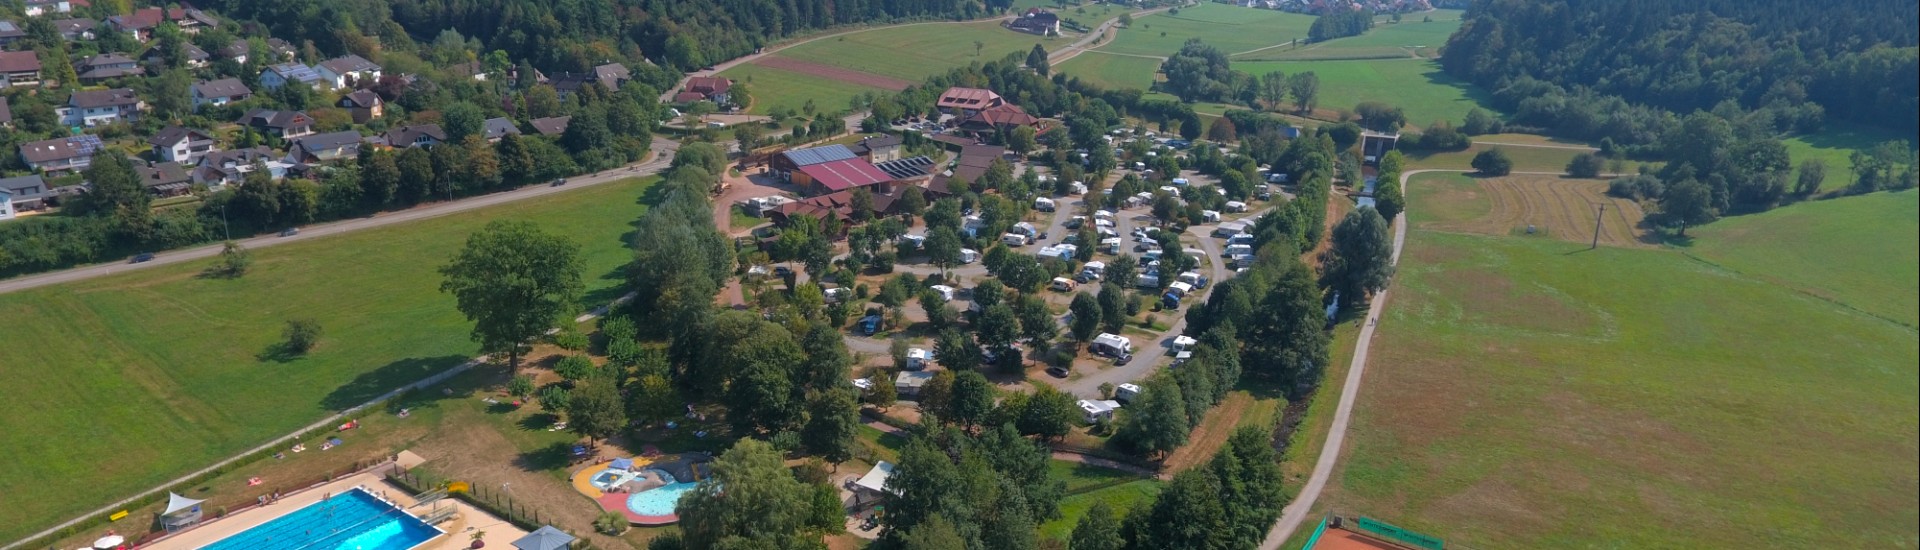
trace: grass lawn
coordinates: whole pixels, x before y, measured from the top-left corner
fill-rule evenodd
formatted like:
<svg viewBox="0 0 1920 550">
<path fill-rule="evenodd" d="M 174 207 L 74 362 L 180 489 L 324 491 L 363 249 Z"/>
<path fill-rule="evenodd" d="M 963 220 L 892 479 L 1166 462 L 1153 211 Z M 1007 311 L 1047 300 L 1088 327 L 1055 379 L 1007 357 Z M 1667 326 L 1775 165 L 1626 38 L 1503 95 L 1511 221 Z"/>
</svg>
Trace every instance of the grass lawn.
<svg viewBox="0 0 1920 550">
<path fill-rule="evenodd" d="M 1315 16 L 1211 3 L 1180 9 L 1177 15 L 1164 12 L 1135 19 L 1130 27 L 1121 31 L 1116 39 L 1099 49 L 1116 53 L 1157 56 L 1169 56 L 1178 51 L 1188 38 L 1200 38 L 1206 43 L 1230 54 L 1287 43 L 1296 39 L 1304 40 Z"/>
<path fill-rule="evenodd" d="M 1743 274 L 1759 277 L 1913 327 L 1920 326 L 1920 260 L 1920 190 L 1895 193 L 1879 193 L 1789 205 L 1764 213 L 1726 218 L 1690 231 L 1692 241 L 1689 253 Z"/>
<path fill-rule="evenodd" d="M 1463 121 L 1467 112 L 1476 106 L 1495 113 L 1488 105 L 1489 95 L 1475 86 L 1447 75 L 1434 61 L 1408 58 L 1396 60 L 1278 61 L 1231 63 L 1235 70 L 1259 76 L 1277 70 L 1290 75 L 1310 71 L 1315 73 L 1320 81 L 1319 101 L 1321 108 L 1347 110 L 1364 101 L 1379 101 L 1404 109 L 1409 125 L 1423 127 L 1436 120 L 1449 120 L 1457 126 Z"/>
<path fill-rule="evenodd" d="M 0 449 L 8 449 L 8 467 L 0 471 L 0 539 L 9 539 L 203 466 L 399 386 L 461 362 L 475 352 L 468 324 L 438 287 L 436 268 L 454 253 L 471 232 L 496 219 L 533 220 L 582 244 L 591 303 L 602 303 L 618 295 L 619 268 L 630 260 L 623 236 L 644 208 L 639 202 L 651 181 L 630 180 L 533 200 L 508 208 L 490 209 L 258 250 L 251 271 L 239 281 L 195 278 L 211 260 L 156 268 L 0 296 L 0 318 L 34 321 L 9 323 L 10 340 L 35 344 L 0 347 L 0 365 L 39 367 L 8 369 L 10 381 L 0 393 L 10 412 L 0 416 Z M 283 362 L 255 358 L 278 340 L 285 319 L 315 318 L 325 331 L 319 347 L 306 357 Z"/>
<path fill-rule="evenodd" d="M 1720 269 L 1670 250 L 1586 246 L 1550 240 L 1449 234 L 1413 230 L 1359 400 L 1347 458 L 1327 496 L 1330 507 L 1375 517 L 1461 545 L 1484 548 L 1651 547 L 1696 548 L 1857 546 L 1913 547 L 1920 543 L 1920 476 L 1915 475 L 1920 399 L 1914 392 L 1920 345 L 1912 328 L 1864 315 L 1773 283 L 1761 275 Z M 1420 222 L 1422 197 L 1417 184 L 1409 189 L 1410 214 Z"/>
<path fill-rule="evenodd" d="M 1147 89 L 1154 80 L 1160 63 L 1154 59 L 1101 53 L 1101 50 L 1090 50 L 1054 67 L 1053 70 L 1110 89 Z"/>
<path fill-rule="evenodd" d="M 1073 528 L 1096 502 L 1106 502 L 1117 518 L 1124 519 L 1128 510 L 1138 505 L 1148 505 L 1164 486 L 1161 481 L 1149 479 L 1140 480 L 1098 490 L 1066 497 L 1060 502 L 1061 517 L 1044 523 L 1040 528 L 1041 538 L 1066 541 L 1071 538 Z"/>
<path fill-rule="evenodd" d="M 1821 191 L 1843 190 L 1857 179 L 1852 172 L 1849 157 L 1854 151 L 1865 151 L 1883 142 L 1910 138 L 1884 129 L 1842 121 L 1827 122 L 1822 132 L 1800 135 L 1783 141 L 1796 168 L 1804 161 L 1810 159 L 1822 159 L 1826 167 L 1826 176 Z"/>
<path fill-rule="evenodd" d="M 1234 57 L 1233 62 L 1264 60 L 1320 60 L 1353 59 L 1406 58 L 1416 56 L 1431 58 L 1461 24 L 1459 10 L 1442 10 L 1433 14 L 1433 22 L 1423 22 L 1419 13 L 1408 15 L 1401 23 L 1391 24 L 1383 20 L 1365 34 L 1296 47 L 1273 48 Z"/>
<path fill-rule="evenodd" d="M 970 63 L 995 60 L 1015 52 L 1027 52 L 1037 43 L 1050 50 L 1070 44 L 1074 39 L 1069 37 L 1050 38 L 1008 30 L 995 21 L 919 24 L 882 28 L 819 40 L 779 51 L 776 56 L 839 67 L 916 82 Z M 985 44 L 976 56 L 975 41 Z"/>
<path fill-rule="evenodd" d="M 1051 460 L 1049 464 L 1050 476 L 1067 482 L 1065 488 L 1068 493 L 1078 493 L 1103 485 L 1109 485 L 1131 480 L 1145 479 L 1140 476 L 1128 472 L 1061 460 Z"/>
<path fill-rule="evenodd" d="M 721 75 L 746 84 L 755 99 L 748 112 L 752 114 L 766 114 L 779 107 L 785 107 L 797 114 L 808 100 L 812 100 L 820 110 L 829 112 L 847 109 L 853 97 L 866 92 L 886 92 L 881 89 L 817 76 L 747 63 L 743 63 L 724 71 Z"/>
</svg>

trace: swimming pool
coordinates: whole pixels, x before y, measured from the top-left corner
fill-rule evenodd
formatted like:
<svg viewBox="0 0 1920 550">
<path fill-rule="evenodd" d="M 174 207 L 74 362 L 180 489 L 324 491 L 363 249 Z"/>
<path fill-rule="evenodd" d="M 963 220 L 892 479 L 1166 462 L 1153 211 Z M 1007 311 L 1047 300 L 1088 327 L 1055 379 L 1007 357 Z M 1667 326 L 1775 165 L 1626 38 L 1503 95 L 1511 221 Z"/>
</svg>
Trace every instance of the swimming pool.
<svg viewBox="0 0 1920 550">
<path fill-rule="evenodd" d="M 648 516 L 674 516 L 677 504 L 683 494 L 697 487 L 697 482 L 676 482 L 633 494 L 628 497 L 626 505 L 628 509 L 637 514 Z M 654 470 L 667 479 L 674 479 L 670 474 Z"/>
<path fill-rule="evenodd" d="M 358 488 L 307 506 L 204 547 L 200 550 L 407 550 L 444 533 L 440 530 Z"/>
</svg>

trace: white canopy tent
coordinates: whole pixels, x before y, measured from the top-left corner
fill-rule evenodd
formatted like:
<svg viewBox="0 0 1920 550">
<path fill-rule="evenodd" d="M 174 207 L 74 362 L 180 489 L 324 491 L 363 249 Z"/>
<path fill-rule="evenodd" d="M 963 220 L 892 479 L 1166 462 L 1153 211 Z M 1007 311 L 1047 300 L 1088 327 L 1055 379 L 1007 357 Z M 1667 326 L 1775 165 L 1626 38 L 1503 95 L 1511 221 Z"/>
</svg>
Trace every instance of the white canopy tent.
<svg viewBox="0 0 1920 550">
<path fill-rule="evenodd" d="M 161 514 L 161 521 L 164 528 L 171 532 L 190 527 L 200 522 L 202 518 L 202 509 L 200 505 L 204 500 L 192 499 L 170 492 L 167 507 Z"/>
</svg>

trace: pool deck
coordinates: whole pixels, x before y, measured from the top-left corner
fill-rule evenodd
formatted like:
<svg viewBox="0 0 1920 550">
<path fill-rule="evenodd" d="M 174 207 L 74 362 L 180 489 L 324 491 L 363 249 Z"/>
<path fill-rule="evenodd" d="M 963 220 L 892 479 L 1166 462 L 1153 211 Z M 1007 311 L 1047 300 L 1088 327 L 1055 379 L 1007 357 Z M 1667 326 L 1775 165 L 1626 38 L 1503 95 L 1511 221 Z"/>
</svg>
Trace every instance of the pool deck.
<svg viewBox="0 0 1920 550">
<path fill-rule="evenodd" d="M 473 531 L 483 531 L 487 548 L 510 548 L 513 541 L 528 533 L 499 518 L 452 498 L 443 499 L 426 507 L 414 508 L 416 501 L 404 490 L 385 481 L 381 476 L 369 471 L 347 477 L 313 488 L 285 496 L 276 503 L 248 508 L 145 546 L 149 550 L 190 550 L 213 543 L 319 501 L 325 496 L 344 493 L 360 486 L 402 507 L 416 516 L 425 514 L 435 507 L 454 506 L 458 511 L 454 517 L 436 526 L 448 533 L 418 545 L 415 550 L 458 550 L 470 547 Z"/>
<path fill-rule="evenodd" d="M 607 493 L 595 499 L 603 509 L 622 513 L 632 524 L 644 526 L 659 526 L 677 523 L 679 518 L 673 514 L 657 516 L 642 515 L 634 512 L 627 507 L 627 500 L 633 493 Z"/>
</svg>

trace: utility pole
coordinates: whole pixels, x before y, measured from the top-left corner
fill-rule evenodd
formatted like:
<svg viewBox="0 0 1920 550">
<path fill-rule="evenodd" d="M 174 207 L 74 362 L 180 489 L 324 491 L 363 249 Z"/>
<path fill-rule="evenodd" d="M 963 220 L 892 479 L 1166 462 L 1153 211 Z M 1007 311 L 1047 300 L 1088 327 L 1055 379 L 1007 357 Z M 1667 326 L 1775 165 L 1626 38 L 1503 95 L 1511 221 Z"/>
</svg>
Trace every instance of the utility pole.
<svg viewBox="0 0 1920 550">
<path fill-rule="evenodd" d="M 1605 203 L 1599 205 L 1599 210 L 1596 216 L 1596 226 L 1594 232 L 1593 240 L 1589 250 L 1596 249 L 1601 230 L 1605 208 Z"/>
<path fill-rule="evenodd" d="M 223 201 L 221 205 L 221 209 L 223 225 L 223 231 L 225 235 L 225 240 L 231 241 L 230 225 L 227 220 L 226 207 L 226 203 Z"/>
</svg>

